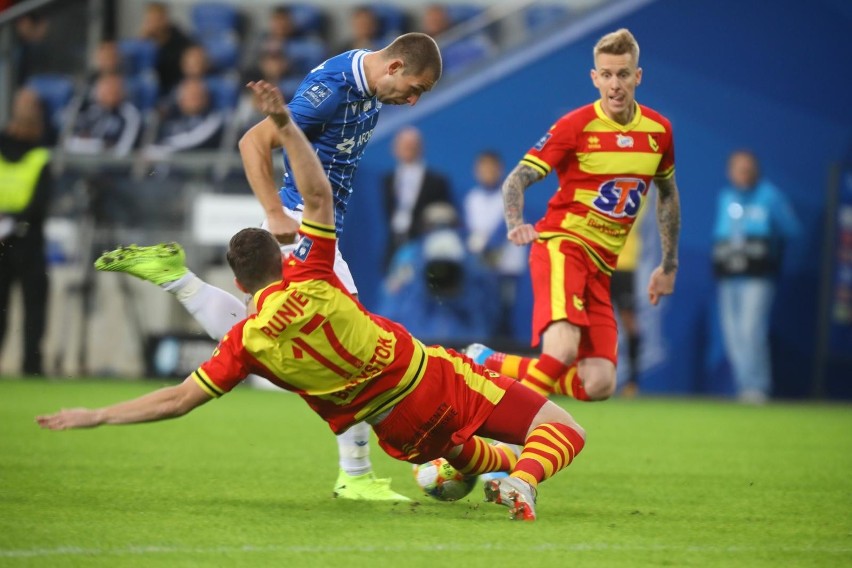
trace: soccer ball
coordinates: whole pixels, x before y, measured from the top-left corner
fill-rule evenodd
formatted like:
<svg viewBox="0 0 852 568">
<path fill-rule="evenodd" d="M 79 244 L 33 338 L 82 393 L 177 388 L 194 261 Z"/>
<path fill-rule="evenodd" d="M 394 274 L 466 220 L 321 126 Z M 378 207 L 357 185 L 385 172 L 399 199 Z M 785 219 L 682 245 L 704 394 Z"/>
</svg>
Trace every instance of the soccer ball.
<svg viewBox="0 0 852 568">
<path fill-rule="evenodd" d="M 427 495 L 442 501 L 456 501 L 468 495 L 473 489 L 476 483 L 477 476 L 465 476 L 458 471 L 443 458 L 439 458 L 426 463 L 414 466 L 414 475 L 417 482 Z"/>
</svg>

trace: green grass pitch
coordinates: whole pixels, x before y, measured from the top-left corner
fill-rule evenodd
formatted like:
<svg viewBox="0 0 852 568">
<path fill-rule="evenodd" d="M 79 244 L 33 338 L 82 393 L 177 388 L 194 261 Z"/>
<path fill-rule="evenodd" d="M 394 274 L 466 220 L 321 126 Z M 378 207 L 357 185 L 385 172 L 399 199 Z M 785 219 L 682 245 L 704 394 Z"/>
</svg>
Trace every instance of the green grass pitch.
<svg viewBox="0 0 852 568">
<path fill-rule="evenodd" d="M 852 566 L 852 409 L 849 405 L 777 404 L 756 408 L 709 400 L 654 399 L 616 400 L 591 405 L 557 398 L 588 431 L 588 445 L 572 466 L 541 486 L 536 523 L 509 522 L 506 508 L 482 502 L 481 486 L 462 502 L 442 503 L 419 496 L 409 465 L 389 459 L 373 444 L 373 465 L 379 475 L 393 477 L 393 488 L 418 500 L 416 505 L 365 504 L 332 500 L 331 491 L 337 472 L 335 443 L 328 429 L 296 396 L 243 388 L 180 419 L 162 423 L 66 432 L 40 431 L 33 416 L 66 407 L 105 405 L 160 387 L 160 382 L 2 380 L 0 384 L 0 566 L 211 566 L 366 567 L 461 566 L 465 567 L 642 566 L 706 567 Z"/>
</svg>

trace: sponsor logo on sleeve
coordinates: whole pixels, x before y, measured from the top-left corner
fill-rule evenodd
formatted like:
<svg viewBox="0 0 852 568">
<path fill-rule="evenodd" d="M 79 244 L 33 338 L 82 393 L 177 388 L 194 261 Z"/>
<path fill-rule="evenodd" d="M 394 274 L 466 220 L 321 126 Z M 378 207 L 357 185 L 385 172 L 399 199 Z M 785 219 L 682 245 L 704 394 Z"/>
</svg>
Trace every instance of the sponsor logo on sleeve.
<svg viewBox="0 0 852 568">
<path fill-rule="evenodd" d="M 332 92 L 324 83 L 316 83 L 306 89 L 301 95 L 308 100 L 315 108 L 319 107 L 322 102 L 329 98 Z"/>
<path fill-rule="evenodd" d="M 293 257 L 303 262 L 306 261 L 307 258 L 313 245 L 313 240 L 306 236 L 303 236 L 300 240 L 292 254 L 293 254 Z"/>
<path fill-rule="evenodd" d="M 542 150 L 545 145 L 552 135 L 549 131 L 548 133 L 541 137 L 534 147 L 537 150 Z"/>
</svg>

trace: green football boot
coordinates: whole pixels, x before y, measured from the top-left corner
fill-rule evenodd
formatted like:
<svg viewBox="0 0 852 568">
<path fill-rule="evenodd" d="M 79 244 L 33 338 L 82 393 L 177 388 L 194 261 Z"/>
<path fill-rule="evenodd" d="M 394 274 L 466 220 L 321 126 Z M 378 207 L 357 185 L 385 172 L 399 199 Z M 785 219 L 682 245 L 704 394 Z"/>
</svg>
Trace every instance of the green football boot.
<svg viewBox="0 0 852 568">
<path fill-rule="evenodd" d="M 161 285 L 178 280 L 188 272 L 185 262 L 185 253 L 182 247 L 177 243 L 172 242 L 148 246 L 131 245 L 103 253 L 93 264 L 98 271 L 123 272 L 157 285 Z"/>
<path fill-rule="evenodd" d="M 406 502 L 411 501 L 408 497 L 394 492 L 390 487 L 390 479 L 378 479 L 373 472 L 355 476 L 348 475 L 344 470 L 340 470 L 333 494 L 334 498 L 367 501 L 383 501 Z"/>
</svg>

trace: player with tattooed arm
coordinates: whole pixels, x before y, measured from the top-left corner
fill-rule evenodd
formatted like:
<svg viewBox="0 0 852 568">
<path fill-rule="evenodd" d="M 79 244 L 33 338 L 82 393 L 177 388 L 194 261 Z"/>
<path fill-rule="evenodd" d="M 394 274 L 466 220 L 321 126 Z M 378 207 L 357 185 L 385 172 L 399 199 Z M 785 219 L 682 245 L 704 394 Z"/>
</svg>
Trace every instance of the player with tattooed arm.
<svg viewBox="0 0 852 568">
<path fill-rule="evenodd" d="M 495 352 L 477 343 L 468 347 L 468 354 L 488 368 L 516 378 L 537 392 L 566 394 L 580 400 L 606 400 L 616 391 L 617 331 L 610 291 L 611 276 L 628 234 L 646 199 L 652 181 L 658 188 L 657 215 L 662 247 L 662 261 L 652 274 L 648 285 L 649 301 L 656 306 L 662 296 L 673 294 L 678 264 L 680 209 L 675 175 L 673 134 L 669 119 L 634 100 L 635 90 L 642 80 L 638 43 L 629 31 L 624 28 L 601 37 L 594 49 L 594 66 L 590 79 L 600 92 L 600 100 L 563 115 L 524 157 L 503 183 L 504 211 L 509 240 L 520 246 L 531 242 L 530 262 L 534 299 L 532 330 L 534 347 L 541 343 L 542 355 L 535 359 Z M 533 184 L 547 176 L 555 169 L 561 186 L 549 202 L 545 215 L 534 227 L 523 219 L 524 192 Z"/>
</svg>

